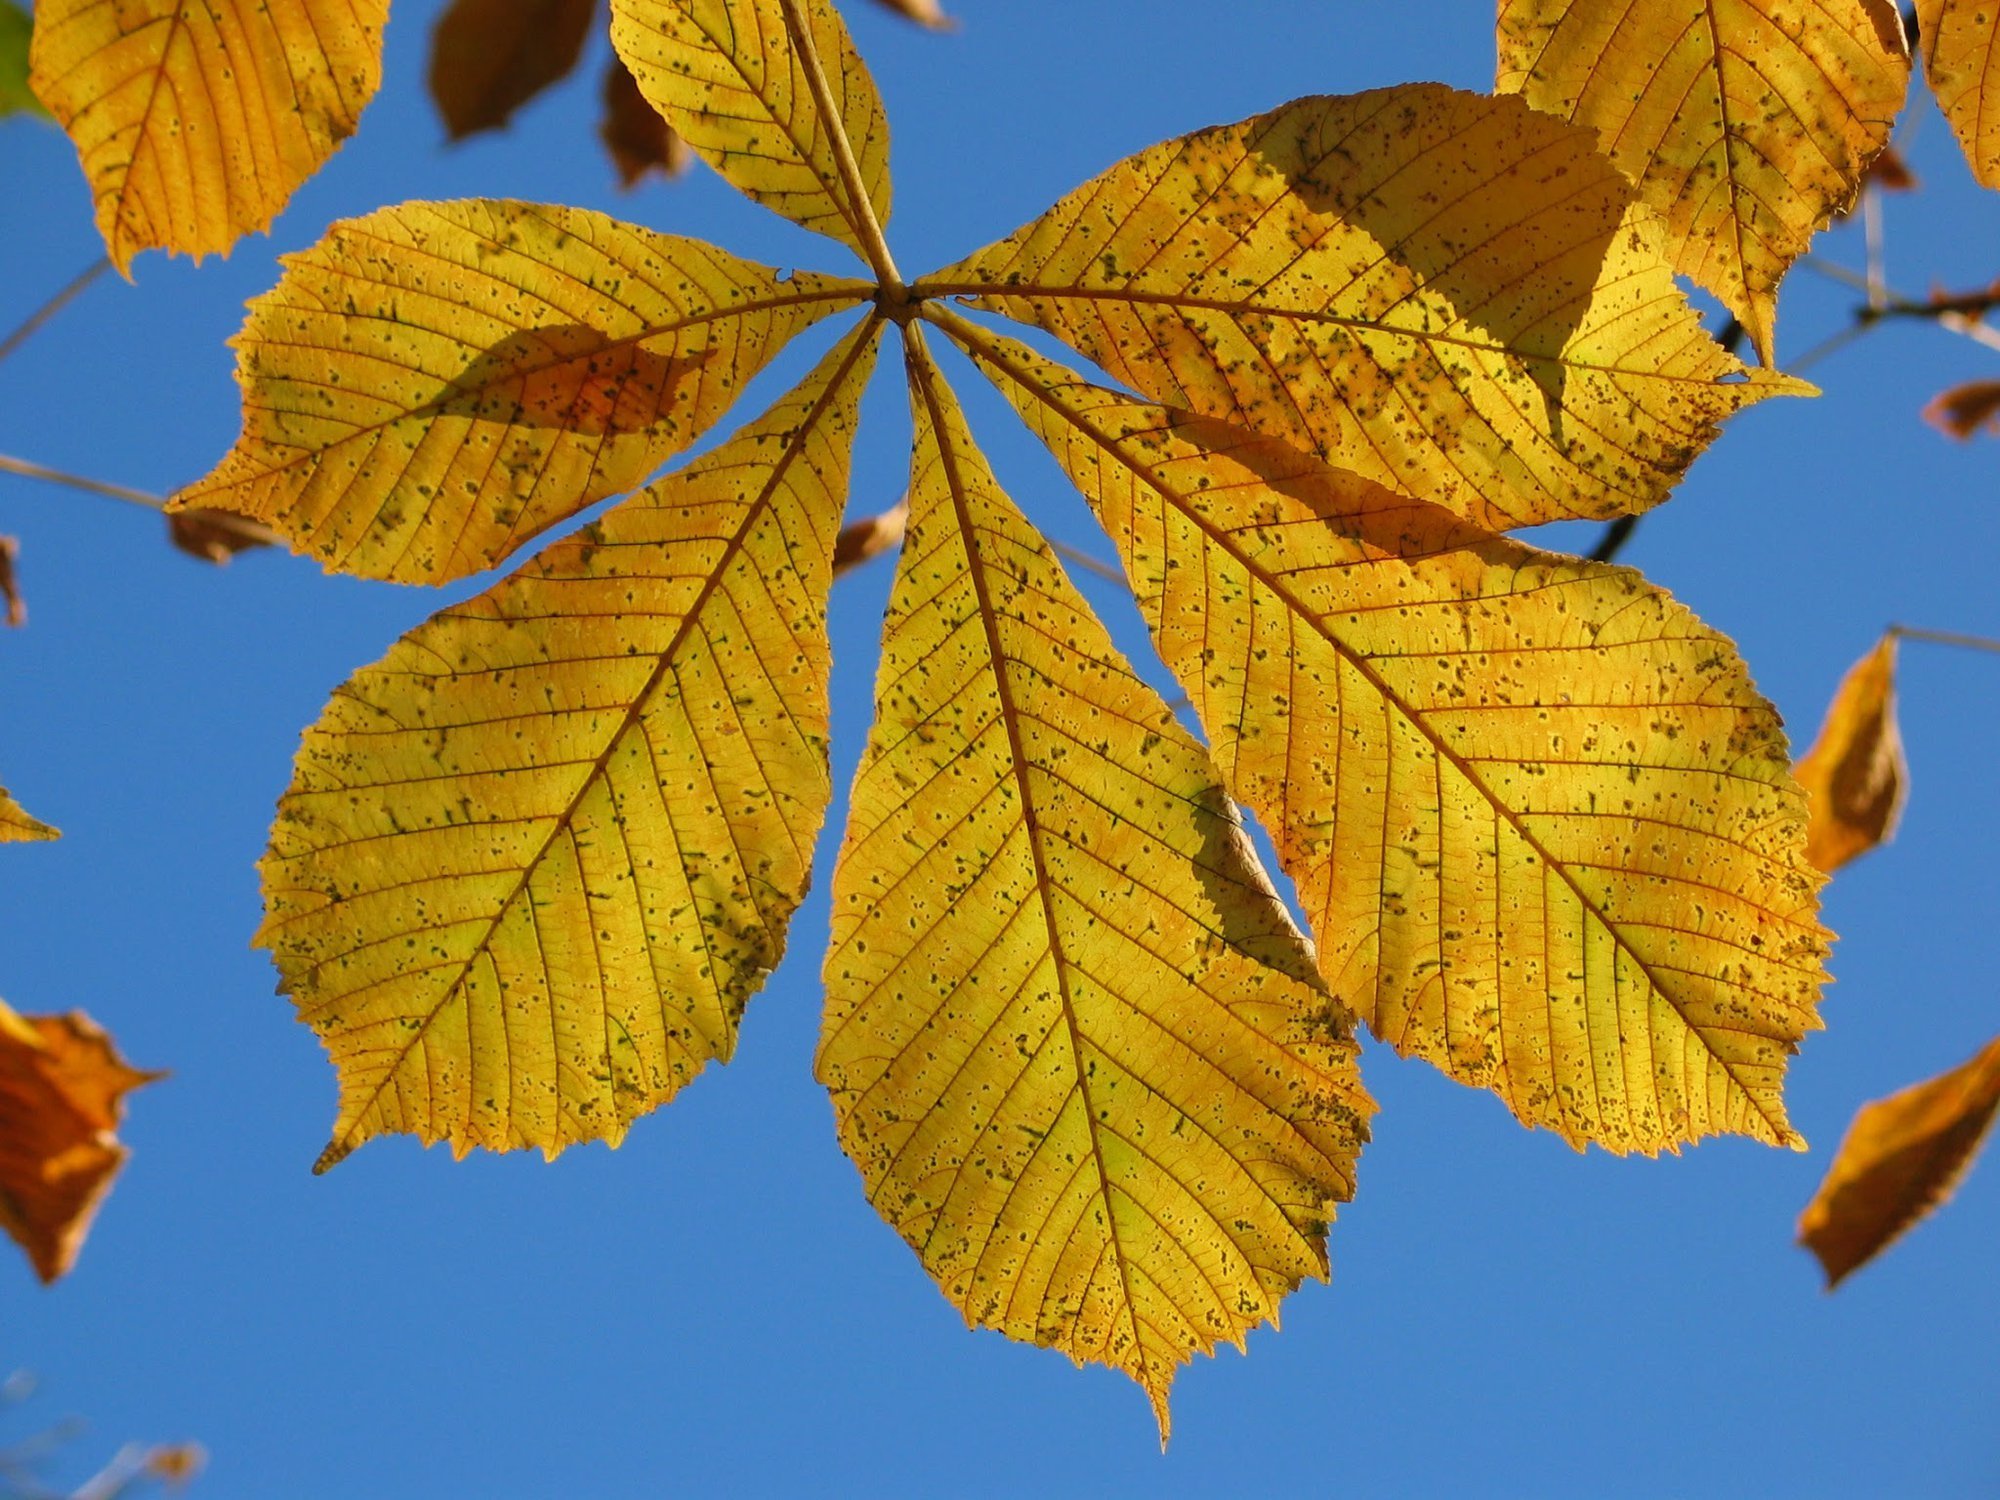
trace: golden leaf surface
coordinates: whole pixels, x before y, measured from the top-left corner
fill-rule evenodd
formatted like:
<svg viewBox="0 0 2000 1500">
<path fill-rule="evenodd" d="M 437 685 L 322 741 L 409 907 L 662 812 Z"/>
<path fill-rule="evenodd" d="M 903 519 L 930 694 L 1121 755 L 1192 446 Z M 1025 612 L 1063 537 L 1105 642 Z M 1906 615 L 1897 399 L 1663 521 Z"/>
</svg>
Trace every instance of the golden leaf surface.
<svg viewBox="0 0 2000 1500">
<path fill-rule="evenodd" d="M 538 531 L 639 482 L 710 426 L 787 340 L 820 317 L 870 296 L 868 285 L 800 272 L 788 278 L 697 241 L 657 234 L 587 210 L 498 201 L 407 204 L 336 225 L 314 249 L 288 258 L 280 284 L 254 301 L 236 341 L 245 431 L 211 474 L 177 494 L 173 507 L 227 509 L 267 523 L 331 569 L 406 582 L 438 583 L 490 567 Z"/>
<path fill-rule="evenodd" d="M 1773 365 L 1777 284 L 1820 227 L 1854 200 L 1869 162 L 1885 148 L 1909 83 L 1911 59 L 1893 0 L 1715 0 L 1617 5 L 1594 0 L 1500 0 L 1498 91 L 1522 93 L 1534 107 L 1594 129 L 1606 153 L 1664 220 L 1675 268 L 1716 294 L 1744 325 L 1764 366 Z"/>
<path fill-rule="evenodd" d="M 1796 1146 L 1780 1094 L 1786 1057 L 1816 1020 L 1825 938 L 1814 917 L 1818 878 L 1802 861 L 1804 814 L 1776 713 L 1754 690 L 1731 645 L 1630 570 L 1553 555 L 1479 532 L 1450 515 L 1251 433 L 1086 384 L 1027 350 L 941 313 L 1087 496 L 1113 539 L 1161 654 L 1188 691 L 1231 795 L 1258 813 L 1297 887 L 1330 988 L 1387 1043 L 1500 1095 L 1523 1121 L 1620 1152 L 1653 1152 L 1723 1131 Z"/>
<path fill-rule="evenodd" d="M 2000 42 L 1996 42 L 1996 25 L 2000 25 L 2000 9 L 1990 0 L 1914 0 L 1926 76 L 1942 112 L 1963 149 L 1976 180 L 1990 188 L 2000 188 Z"/>
<path fill-rule="evenodd" d="M 1826 1176 L 1798 1223 L 1798 1239 L 1820 1259 L 1830 1290 L 1947 1199 L 1974 1159 L 2000 1110 L 2000 1036 L 1971 1059 L 1945 1073 L 1859 1109 Z"/>
<path fill-rule="evenodd" d="M 1811 813 L 1806 851 L 1809 861 L 1827 874 L 1892 838 L 1907 793 L 1908 771 L 1895 711 L 1894 688 L 1896 637 L 1892 632 L 1848 672 L 1834 695 L 1817 739 L 1796 766 L 1796 778 L 1807 793 Z"/>
<path fill-rule="evenodd" d="M 433 31 L 428 87 L 444 118 L 452 141 L 505 126 L 516 110 L 569 73 L 577 64 L 597 11 L 597 0 L 453 0 Z"/>
<path fill-rule="evenodd" d="M 1240 124 L 1203 131 L 1146 150 L 1107 171 L 1009 238 L 917 283 L 919 293 L 975 297 L 978 305 L 1041 326 L 1150 398 L 1247 426 L 1444 506 L 1489 529 L 1641 511 L 1659 502 L 1727 415 L 1764 396 L 1810 388 L 1739 364 L 1702 331 L 1654 246 L 1655 226 L 1585 132 L 1506 100 L 1411 84 L 1348 97 L 1304 99 Z"/>
<path fill-rule="evenodd" d="M 58 830 L 27 813 L 4 788 L 0 786 L 0 841 L 41 841 L 57 839 L 60 835 Z"/>
<path fill-rule="evenodd" d="M 1324 1227 L 1347 1197 L 1372 1104 L 1360 1087 L 1345 1017 L 1316 980 L 1309 953 L 1258 867 L 1205 753 L 1122 660 L 1043 542 L 997 487 L 929 357 L 913 338 L 909 360 L 917 431 L 908 536 L 889 605 L 874 727 L 854 787 L 851 818 L 834 880 L 826 1011 L 816 1070 L 833 1095 L 842 1145 L 859 1166 L 870 1198 L 971 1322 L 1125 1371 L 1148 1392 L 1165 1435 L 1168 1387 L 1178 1364 L 1267 1320 L 1303 1276 L 1325 1276 Z"/>
<path fill-rule="evenodd" d="M 667 1101 L 711 1059 L 729 1059 L 744 1003 L 778 960 L 829 795 L 826 604 L 856 408 L 879 326 L 871 319 L 759 421 L 709 455 L 621 504 L 473 599 L 440 612 L 338 690 L 303 744 L 262 865 L 267 915 L 257 940 L 277 958 L 283 987 L 328 1048 L 341 1076 L 340 1113 L 319 1170 L 387 1131 L 496 1150 L 621 1140 L 632 1120 Z"/>
<path fill-rule="evenodd" d="M 159 248 L 196 257 L 227 252 L 244 233 L 266 228 L 292 195 L 357 127 L 361 111 L 379 86 L 386 0 L 39 0 L 33 43 L 31 85 L 77 146 L 110 257 L 123 272 L 140 250 Z"/>
<path fill-rule="evenodd" d="M 106 1033 L 80 1011 L 64 1016 L 22 1017 L 0 1001 L 0 1225 L 24 1249 L 42 1282 L 51 1283 L 70 1270 L 97 1209 L 129 1153 L 114 1135 L 127 1091 L 163 1075 L 130 1068 Z"/>
<path fill-rule="evenodd" d="M 691 148 L 736 188 L 795 222 L 845 243 L 866 259 L 867 219 L 886 224 L 891 204 L 888 127 L 881 99 L 836 10 L 827 0 L 797 0 L 831 93 L 825 102 L 817 99 L 787 29 L 782 0 L 612 0 L 612 43 L 649 101 Z M 856 204 L 840 165 L 842 152 L 850 153 L 868 204 Z"/>
</svg>

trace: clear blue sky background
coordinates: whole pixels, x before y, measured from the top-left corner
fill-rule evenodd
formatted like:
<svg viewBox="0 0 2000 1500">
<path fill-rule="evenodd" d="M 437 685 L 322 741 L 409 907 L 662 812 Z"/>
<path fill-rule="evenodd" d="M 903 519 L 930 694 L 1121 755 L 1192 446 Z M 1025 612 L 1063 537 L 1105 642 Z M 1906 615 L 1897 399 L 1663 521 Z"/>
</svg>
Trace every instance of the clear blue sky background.
<svg viewBox="0 0 2000 1500">
<path fill-rule="evenodd" d="M 4 853 L 0 992 L 25 1012 L 87 1007 L 139 1062 L 174 1074 L 132 1101 L 131 1162 L 70 1279 L 49 1292 L 0 1255 L 0 1364 L 37 1371 L 43 1391 L 7 1428 L 79 1412 L 93 1428 L 55 1467 L 73 1479 L 122 1439 L 200 1438 L 214 1454 L 200 1497 L 936 1494 L 1852 1495 L 1993 1493 L 1999 1485 L 2000 1162 L 1988 1162 L 1950 1208 L 1832 1298 L 1790 1233 L 1855 1105 L 1963 1059 L 2000 1026 L 1993 975 L 2000 659 L 1906 646 L 1902 696 L 1916 789 L 1898 844 L 1847 871 L 1828 894 L 1839 982 L 1790 1079 L 1808 1156 L 1723 1140 L 1660 1162 L 1581 1154 L 1517 1126 L 1498 1103 L 1371 1045 L 1364 1067 L 1382 1108 L 1356 1201 L 1333 1230 L 1334 1280 L 1291 1299 L 1283 1326 L 1184 1373 L 1165 1457 L 1140 1393 L 1119 1377 L 965 1328 L 899 1240 L 868 1211 L 809 1071 L 826 909 L 818 894 L 798 914 L 791 958 L 750 1009 L 738 1059 L 635 1128 L 624 1149 L 454 1163 L 403 1138 L 370 1145 L 325 1179 L 307 1173 L 333 1116 L 334 1076 L 247 941 L 258 919 L 254 864 L 298 739 L 331 688 L 442 602 L 426 592 L 324 577 L 312 563 L 267 552 L 215 571 L 167 549 L 158 519 L 114 502 L 0 477 L 0 530 L 21 537 L 32 622 L 0 639 L 0 778 L 66 839 Z M 1492 70 L 1491 11 L 1474 0 L 1371 6 L 1315 0 L 962 0 L 959 35 L 930 36 L 849 0 L 850 21 L 891 110 L 898 259 L 913 274 L 1003 234 L 1127 151 L 1295 97 L 1427 78 L 1485 88 Z M 1917 422 L 1921 403 L 1949 382 L 2000 375 L 2000 354 L 1925 325 L 1887 327 L 1812 369 L 1823 399 L 1770 403 L 1739 418 L 1625 555 L 1736 639 L 1803 742 L 1840 674 L 1889 620 L 2000 634 L 2000 445 L 1952 445 Z M 238 430 L 226 340 L 282 250 L 309 245 L 332 219 L 408 198 L 501 195 L 592 205 L 772 262 L 844 269 L 845 255 L 733 196 L 706 172 L 620 197 L 592 136 L 602 36 L 581 79 L 526 111 L 509 134 L 450 151 L 421 88 L 432 0 L 397 0 L 384 89 L 354 139 L 275 227 L 203 268 L 147 254 L 131 287 L 106 280 L 0 370 L 0 451 L 158 491 L 203 474 Z M 10 325 L 99 253 L 71 147 L 52 129 L 0 123 L 0 325 Z M 2000 273 L 2000 197 L 1978 194 L 1929 104 L 1904 127 L 1924 192 L 1886 205 L 1890 278 L 1906 291 L 1979 286 Z M 835 600 L 837 787 L 860 751 L 888 563 L 843 582 Z M 975 425 L 1020 502 L 1060 537 L 1090 542 L 1083 507 L 968 373 Z M 901 391 L 881 385 L 866 410 L 855 508 L 876 510 L 901 492 L 908 439 Z M 1781 307 L 1780 354 L 1793 360 L 1847 317 L 1853 295 L 1799 270 Z M 1112 590 L 1085 579 L 1136 658 L 1148 648 Z M 789 360 L 757 385 L 746 417 L 798 372 Z M 1858 265 L 1858 229 L 1824 238 L 1827 256 Z"/>
</svg>

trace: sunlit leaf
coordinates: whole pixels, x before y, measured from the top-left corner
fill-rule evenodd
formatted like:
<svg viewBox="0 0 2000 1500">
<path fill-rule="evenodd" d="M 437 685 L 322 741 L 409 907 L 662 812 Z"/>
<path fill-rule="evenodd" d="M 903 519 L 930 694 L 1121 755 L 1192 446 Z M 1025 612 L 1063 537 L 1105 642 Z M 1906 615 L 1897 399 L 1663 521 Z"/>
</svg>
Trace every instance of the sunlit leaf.
<svg viewBox="0 0 2000 1500">
<path fill-rule="evenodd" d="M 76 143 L 96 206 L 97 222 L 113 261 L 124 271 L 138 251 L 157 247 L 194 256 L 225 252 L 246 232 L 265 229 L 294 192 L 356 128 L 361 111 L 378 87 L 387 0 L 273 0 L 250 7 L 211 0 L 39 0 L 32 53 L 34 90 Z"/>
<path fill-rule="evenodd" d="M 690 147 L 738 189 L 796 222 L 841 241 L 865 256 L 863 218 L 840 170 L 837 142 L 846 137 L 876 221 L 887 222 L 890 209 L 887 123 L 879 95 L 830 0 L 798 0 L 828 79 L 840 132 L 822 116 L 776 0 L 612 0 L 612 41 L 646 97 Z"/>
<path fill-rule="evenodd" d="M 1990 0 L 1914 0 L 1926 78 L 1978 181 L 1989 188 L 2000 188 L 2000 45 L 1996 45 L 1995 27 L 2000 24 L 2000 12 Z"/>
<path fill-rule="evenodd" d="M 699 242 L 657 234 L 581 209 L 480 200 L 402 206 L 336 225 L 315 249 L 289 258 L 277 288 L 254 300 L 236 343 L 245 432 L 212 474 L 176 495 L 174 506 L 229 509 L 267 523 L 331 568 L 407 582 L 439 582 L 489 567 L 543 528 L 641 481 L 717 419 L 751 377 L 801 328 L 870 294 L 869 286 L 801 272 L 788 278 Z"/>
<path fill-rule="evenodd" d="M 1796 766 L 1796 777 L 1808 796 L 1811 812 L 1806 853 L 1815 867 L 1829 873 L 1892 838 L 1907 791 L 1908 771 L 1895 712 L 1894 685 L 1896 638 L 1892 632 L 1850 670 L 1835 693 L 1817 739 Z"/>
<path fill-rule="evenodd" d="M 848 524 L 842 528 L 837 538 L 833 558 L 833 571 L 836 576 L 901 545 L 906 535 L 909 507 L 906 494 L 897 504 L 882 512 Z"/>
<path fill-rule="evenodd" d="M 1995 1038 L 1971 1059 L 1948 1072 L 1863 1107 L 1855 1117 L 1822 1184 L 1799 1220 L 1798 1237 L 1821 1261 L 1830 1288 L 1870 1260 L 1933 1209 L 1946 1201 L 1980 1149 L 2000 1107 L 2000 1038 Z"/>
<path fill-rule="evenodd" d="M 1118 165 L 1006 240 L 920 282 L 919 291 L 977 296 L 980 305 L 1044 327 L 1147 396 L 1274 435 L 1496 529 L 1566 517 L 1604 517 L 1654 506 L 1732 411 L 1797 384 L 1743 367 L 1703 332 L 1654 247 L 1650 216 L 1631 207 L 1632 187 L 1594 152 L 1589 134 L 1506 100 L 1415 84 L 1348 97 L 1304 99 L 1260 117 L 1158 145 Z"/>
<path fill-rule="evenodd" d="M 0 787 L 0 841 L 34 841 L 53 840 L 60 836 L 58 830 L 28 814 L 12 797 L 4 787 Z"/>
<path fill-rule="evenodd" d="M 1152 634 L 1210 736 L 1228 791 L 1264 821 L 1298 890 L 1329 986 L 1392 1045 L 1501 1095 L 1524 1121 L 1620 1151 L 1654 1152 L 1721 1131 L 1797 1146 L 1780 1095 L 1785 1060 L 1815 1018 L 1825 941 L 1813 915 L 1818 878 L 1802 861 L 1804 806 L 1789 778 L 1782 730 L 1728 643 L 1630 570 L 1537 552 L 1245 431 L 1087 385 L 1026 350 L 958 322 L 953 326 L 1090 499 L 1116 544 Z"/>
<path fill-rule="evenodd" d="M 1909 83 L 1911 60 L 1894 0 L 1705 0 L 1689 5 L 1612 5 L 1593 0 L 1500 0 L 1498 90 L 1520 92 L 1536 107 L 1595 129 L 1609 157 L 1639 185 L 1640 196 L 1664 218 L 1674 267 L 1716 294 L 1746 327 L 1764 365 L 1774 364 L 1775 293 L 1781 277 L 1831 215 L 1854 200 L 1870 160 L 1885 147 Z"/>
<path fill-rule="evenodd" d="M 1924 407 L 1923 419 L 1945 434 L 1961 440 L 1968 440 L 1982 431 L 2000 436 L 2000 380 L 1982 380 L 1964 383 L 1943 392 Z"/>
<path fill-rule="evenodd" d="M 692 162 L 693 152 L 646 100 L 623 60 L 614 57 L 606 70 L 602 91 L 602 115 L 598 131 L 619 174 L 621 186 L 630 190 L 651 170 L 670 177 L 681 175 Z"/>
<path fill-rule="evenodd" d="M 113 1134 L 123 1114 L 123 1096 L 132 1089 L 164 1075 L 132 1069 L 122 1058 L 105 1032 L 79 1011 L 65 1016 L 22 1017 L 0 1001 L 0 1225 L 23 1248 L 42 1282 L 53 1282 L 70 1270 L 98 1207 L 129 1153 Z"/>
<path fill-rule="evenodd" d="M 598 0 L 453 0 L 433 32 L 428 83 L 453 140 L 505 126 L 516 110 L 574 69 L 595 18 Z"/>
<path fill-rule="evenodd" d="M 1371 1104 L 1359 1086 L 1344 1017 L 1317 982 L 1309 954 L 1257 866 L 1205 754 L 1123 662 L 1043 542 L 996 486 L 935 368 L 918 345 L 910 353 L 917 436 L 908 534 L 889 608 L 874 727 L 857 779 L 834 891 L 824 1030 L 816 1064 L 871 1199 L 971 1322 L 1124 1370 L 1149 1393 L 1165 1434 L 1167 1388 L 1180 1362 L 1275 1317 L 1278 1300 L 1305 1276 L 1325 1275 L 1324 1227 L 1346 1197 Z"/>
<path fill-rule="evenodd" d="M 262 865 L 268 915 L 257 940 L 277 958 L 285 991 L 328 1047 L 341 1076 L 341 1110 L 320 1169 L 383 1132 L 498 1150 L 621 1140 L 632 1120 L 668 1100 L 710 1060 L 730 1057 L 743 1005 L 778 960 L 828 798 L 826 595 L 858 397 L 874 346 L 871 320 L 757 423 L 683 472 L 657 482 L 468 602 L 443 610 L 338 690 L 303 744 Z"/>
<path fill-rule="evenodd" d="M 16 113 L 46 114 L 44 109 L 29 87 L 29 53 L 33 23 L 29 14 L 12 0 L 0 0 L 0 119 Z"/>
</svg>

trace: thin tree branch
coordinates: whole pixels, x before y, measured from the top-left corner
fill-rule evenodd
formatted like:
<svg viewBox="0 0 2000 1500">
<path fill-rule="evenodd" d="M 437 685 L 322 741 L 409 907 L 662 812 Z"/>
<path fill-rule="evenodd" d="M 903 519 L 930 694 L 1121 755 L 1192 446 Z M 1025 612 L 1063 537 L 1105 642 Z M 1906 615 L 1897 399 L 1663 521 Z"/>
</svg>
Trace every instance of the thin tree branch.
<svg viewBox="0 0 2000 1500">
<path fill-rule="evenodd" d="M 87 288 L 111 266 L 109 258 L 101 257 L 57 292 L 0 342 L 0 362 L 11 355 L 50 319 Z"/>
<path fill-rule="evenodd" d="M 1126 587 L 1126 579 L 1120 569 L 1100 559 L 1088 552 L 1052 538 L 1048 538 L 1049 544 L 1058 555 L 1089 572 L 1121 587 Z"/>
<path fill-rule="evenodd" d="M 854 218 L 852 222 L 869 263 L 885 292 L 893 295 L 902 292 L 904 284 L 889 249 L 866 188 L 826 74 L 798 0 L 779 0 L 785 27 L 805 73 L 810 91 L 823 120 Z"/>
<path fill-rule="evenodd" d="M 2000 639 L 1955 632 L 1939 631 L 1907 626 L 1899 623 L 1890 625 L 1887 633 L 1898 638 L 1939 644 L 2000 654 Z"/>
<path fill-rule="evenodd" d="M 65 472 L 0 453 L 0 472 L 59 485 L 119 500 L 160 512 L 165 512 L 167 502 L 162 496 Z M 244 546 L 285 545 L 285 538 L 275 530 L 250 518 L 223 511 L 205 509 L 169 515 L 169 520 L 178 522 L 184 516 L 191 521 L 198 517 L 201 524 L 240 537 Z"/>
</svg>

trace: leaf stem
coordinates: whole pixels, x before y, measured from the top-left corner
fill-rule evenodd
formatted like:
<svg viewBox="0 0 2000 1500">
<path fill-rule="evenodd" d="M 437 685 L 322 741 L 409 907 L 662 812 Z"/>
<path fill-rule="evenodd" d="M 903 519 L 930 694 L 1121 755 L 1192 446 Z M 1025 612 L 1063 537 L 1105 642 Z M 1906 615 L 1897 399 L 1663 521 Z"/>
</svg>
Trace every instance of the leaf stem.
<svg viewBox="0 0 2000 1500">
<path fill-rule="evenodd" d="M 165 510 L 165 498 L 147 492 L 67 473 L 0 453 L 0 472 L 62 485 L 158 510 Z"/>
<path fill-rule="evenodd" d="M 111 267 L 109 257 L 100 257 L 52 296 L 0 342 L 0 361 L 4 361 L 46 323 Z"/>
<path fill-rule="evenodd" d="M 1888 626 L 1888 634 L 1901 639 L 1920 641 L 2000 654 L 2000 639 L 1986 637 L 1963 633 L 1931 630 L 1897 623 Z"/>
<path fill-rule="evenodd" d="M 876 274 L 883 290 L 894 301 L 906 287 L 896 266 L 869 197 L 840 112 L 801 6 L 801 0 L 778 0 L 785 27 L 806 76 L 808 86 L 829 133 L 829 140 L 850 203 L 851 223 L 862 242 L 867 261 Z"/>
</svg>

